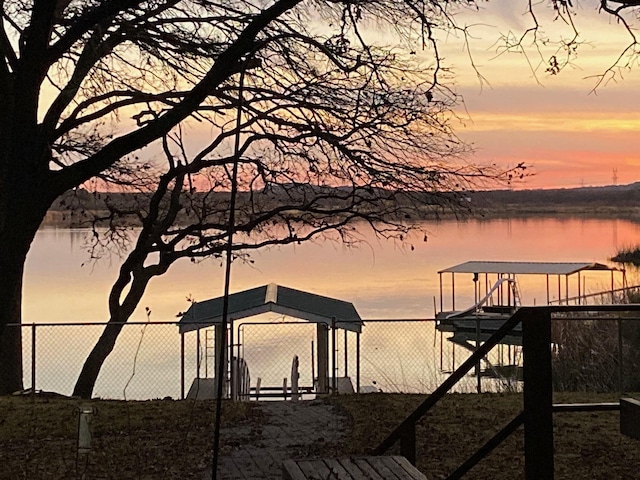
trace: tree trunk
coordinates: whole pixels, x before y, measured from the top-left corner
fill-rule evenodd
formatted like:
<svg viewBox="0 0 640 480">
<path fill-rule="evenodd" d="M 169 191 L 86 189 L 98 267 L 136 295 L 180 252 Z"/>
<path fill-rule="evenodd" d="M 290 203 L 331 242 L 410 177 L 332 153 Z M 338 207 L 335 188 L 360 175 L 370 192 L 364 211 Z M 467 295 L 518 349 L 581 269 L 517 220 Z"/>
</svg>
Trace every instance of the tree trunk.
<svg viewBox="0 0 640 480">
<path fill-rule="evenodd" d="M 86 359 L 73 391 L 73 395 L 87 399 L 91 398 L 99 373 L 104 362 L 113 349 L 119 334 L 123 327 L 123 323 L 109 323 L 106 327 L 99 339 Z"/>
<path fill-rule="evenodd" d="M 7 208 L 0 230 L 0 395 L 5 395 L 23 389 L 22 354 L 21 313 L 23 276 L 25 260 L 31 244 L 46 212 L 46 207 L 40 206 L 37 212 L 31 204 L 28 211 L 14 204 L 12 205 L 0 204 L 0 208 Z"/>
<path fill-rule="evenodd" d="M 87 399 L 91 398 L 97 379 L 104 362 L 112 351 L 125 322 L 130 318 L 142 297 L 151 277 L 140 270 L 136 269 L 130 270 L 131 265 L 137 261 L 144 262 L 144 257 L 137 257 L 135 249 L 121 267 L 120 276 L 113 286 L 109 296 L 110 306 L 110 319 L 99 339 L 86 359 L 73 391 L 73 395 Z M 120 302 L 121 295 L 130 282 L 130 287 L 124 300 Z"/>
<path fill-rule="evenodd" d="M 22 278 L 24 262 L 14 258 L 2 247 L 4 242 L 0 241 L 0 288 L 0 395 L 5 395 L 23 389 L 22 373 L 22 351 L 21 318 Z"/>
</svg>

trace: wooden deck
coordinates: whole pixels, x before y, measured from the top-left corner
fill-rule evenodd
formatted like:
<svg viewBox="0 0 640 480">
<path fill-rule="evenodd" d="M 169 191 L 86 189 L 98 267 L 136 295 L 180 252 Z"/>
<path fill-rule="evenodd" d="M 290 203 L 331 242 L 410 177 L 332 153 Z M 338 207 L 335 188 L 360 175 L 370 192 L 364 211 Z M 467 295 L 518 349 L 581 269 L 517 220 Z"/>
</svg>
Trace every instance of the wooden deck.
<svg viewBox="0 0 640 480">
<path fill-rule="evenodd" d="M 299 460 L 288 460 L 283 463 L 283 480 L 426 480 L 425 476 L 414 467 L 405 457 L 399 456 L 365 456 L 334 459 Z"/>
</svg>

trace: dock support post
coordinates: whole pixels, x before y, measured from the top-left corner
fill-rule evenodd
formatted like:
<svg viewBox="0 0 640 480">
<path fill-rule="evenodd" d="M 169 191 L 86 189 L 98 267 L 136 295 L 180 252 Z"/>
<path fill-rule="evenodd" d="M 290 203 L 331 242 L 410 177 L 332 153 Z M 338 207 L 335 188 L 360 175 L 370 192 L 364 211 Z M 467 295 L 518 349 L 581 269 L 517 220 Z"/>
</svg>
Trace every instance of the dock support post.
<svg viewBox="0 0 640 480">
<path fill-rule="evenodd" d="M 214 347 L 215 376 L 219 375 L 219 372 L 224 371 L 226 376 L 228 370 L 227 367 L 228 357 L 226 353 L 227 344 L 226 339 L 226 333 L 223 329 L 221 324 L 216 324 L 214 328 L 214 341 L 215 349 Z M 225 377 L 223 380 L 223 392 L 216 392 L 216 395 L 222 394 L 224 399 L 227 385 Z M 225 362 L 225 365 L 221 368 L 220 366 L 221 362 Z"/>
<path fill-rule="evenodd" d="M 323 394 L 328 393 L 329 361 L 329 352 L 328 325 L 324 323 L 317 323 L 317 360 L 318 364 L 317 373 L 318 377 L 317 382 L 317 392 Z"/>
<path fill-rule="evenodd" d="M 348 378 L 348 338 L 347 334 L 348 330 L 346 328 L 344 331 L 344 376 Z"/>
<path fill-rule="evenodd" d="M 200 329 L 196 329 L 196 342 L 197 346 L 196 351 L 196 368 L 197 372 L 196 374 L 196 378 L 200 379 L 201 361 L 201 348 Z"/>
<path fill-rule="evenodd" d="M 332 356 L 331 360 L 332 366 L 332 378 L 331 393 L 335 395 L 338 393 L 337 390 L 338 364 L 337 366 L 337 340 L 336 319 L 334 316 L 332 319 L 331 331 L 332 333 L 331 337 L 332 349 Z"/>
<path fill-rule="evenodd" d="M 229 388 L 231 399 L 235 401 L 237 399 L 235 395 L 237 389 L 236 386 L 236 379 L 237 375 L 235 371 L 238 365 L 236 359 L 233 354 L 235 341 L 234 338 L 234 333 L 233 318 L 229 318 L 228 323 L 228 338 L 229 338 L 227 359 L 229 368 Z"/>
<path fill-rule="evenodd" d="M 549 309 L 538 308 L 527 311 L 522 321 L 524 362 L 523 367 L 524 385 L 525 443 L 525 480 L 554 480 L 553 419 L 552 394 L 551 337 L 551 314 Z"/>
</svg>

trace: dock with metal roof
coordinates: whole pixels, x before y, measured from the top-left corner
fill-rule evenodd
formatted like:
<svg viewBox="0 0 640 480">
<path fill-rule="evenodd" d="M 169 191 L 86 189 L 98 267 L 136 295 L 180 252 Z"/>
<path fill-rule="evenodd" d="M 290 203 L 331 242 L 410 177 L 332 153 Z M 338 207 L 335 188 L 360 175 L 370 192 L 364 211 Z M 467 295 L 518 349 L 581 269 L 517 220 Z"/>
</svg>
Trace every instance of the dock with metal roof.
<svg viewBox="0 0 640 480">
<path fill-rule="evenodd" d="M 615 275 L 619 273 L 623 285 L 627 284 L 624 270 L 601 263 L 587 262 L 549 262 L 481 261 L 468 261 L 439 271 L 440 312 L 435 315 L 438 321 L 437 327 L 440 331 L 454 333 L 448 340 L 469 348 L 470 342 L 481 343 L 500 327 L 522 304 L 517 278 L 526 275 L 542 275 L 546 277 L 546 304 L 552 304 L 551 291 L 552 280 L 555 276 L 557 287 L 557 303 L 568 303 L 573 302 L 580 304 L 585 297 L 583 273 L 591 271 L 610 272 L 611 289 L 600 293 L 613 295 L 615 290 Z M 473 304 L 462 309 L 456 308 L 456 278 L 461 275 L 470 275 L 474 285 L 475 299 Z M 505 340 L 505 344 L 518 345 L 521 341 L 521 329 L 515 329 Z M 445 309 L 444 280 L 450 278 L 449 288 L 451 293 L 450 309 Z M 576 276 L 576 294 L 571 294 L 571 285 L 569 279 Z"/>
<path fill-rule="evenodd" d="M 229 295 L 228 300 L 228 332 L 222 332 L 224 297 L 220 297 L 193 303 L 183 315 L 178 323 L 182 346 L 182 397 L 185 397 L 185 371 L 184 350 L 185 334 L 195 331 L 200 345 L 199 330 L 213 327 L 215 341 L 214 348 L 215 372 L 219 372 L 220 362 L 225 362 L 224 370 L 228 372 L 229 379 L 225 394 L 234 397 L 249 394 L 238 390 L 239 378 L 234 369 L 239 368 L 236 362 L 241 359 L 239 337 L 233 322 L 267 313 L 273 313 L 316 324 L 316 333 L 315 356 L 317 364 L 313 367 L 317 374 L 313 385 L 302 388 L 307 393 L 328 393 L 332 388 L 337 389 L 344 384 L 344 379 L 328 373 L 331 364 L 336 372 L 337 358 L 337 348 L 336 331 L 342 330 L 356 335 L 356 382 L 355 391 L 359 391 L 360 379 L 360 335 L 364 324 L 353 303 L 271 283 Z M 197 385 L 197 391 L 202 385 L 214 384 L 199 378 L 199 367 L 198 374 L 192 386 Z M 229 362 L 226 355 L 221 354 L 225 351 L 229 351 L 233 361 Z M 200 349 L 197 348 L 197 365 L 201 362 Z M 280 389 L 282 392 L 282 387 L 267 387 L 262 390 Z"/>
</svg>

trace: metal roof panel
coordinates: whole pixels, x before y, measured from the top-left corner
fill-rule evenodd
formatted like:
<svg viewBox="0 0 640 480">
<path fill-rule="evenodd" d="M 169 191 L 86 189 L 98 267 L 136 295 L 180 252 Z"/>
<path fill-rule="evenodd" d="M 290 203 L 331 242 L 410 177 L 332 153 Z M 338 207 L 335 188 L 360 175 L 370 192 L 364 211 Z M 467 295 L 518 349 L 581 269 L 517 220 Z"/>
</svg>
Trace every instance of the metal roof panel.
<svg viewBox="0 0 640 480">
<path fill-rule="evenodd" d="M 464 263 L 446 268 L 437 273 L 485 273 L 508 274 L 537 274 L 560 275 L 570 275 L 582 271 L 594 270 L 609 271 L 617 271 L 618 269 L 604 264 L 585 262 L 520 262 L 498 261 L 469 261 Z"/>
<path fill-rule="evenodd" d="M 273 284 L 269 284 L 229 295 L 229 317 L 235 320 L 267 312 L 272 311 L 312 322 L 331 322 L 335 317 L 337 327 L 345 329 L 360 332 L 363 322 L 352 303 L 315 294 Z M 179 321 L 181 333 L 221 323 L 224 297 L 216 298 L 192 304 Z"/>
</svg>

